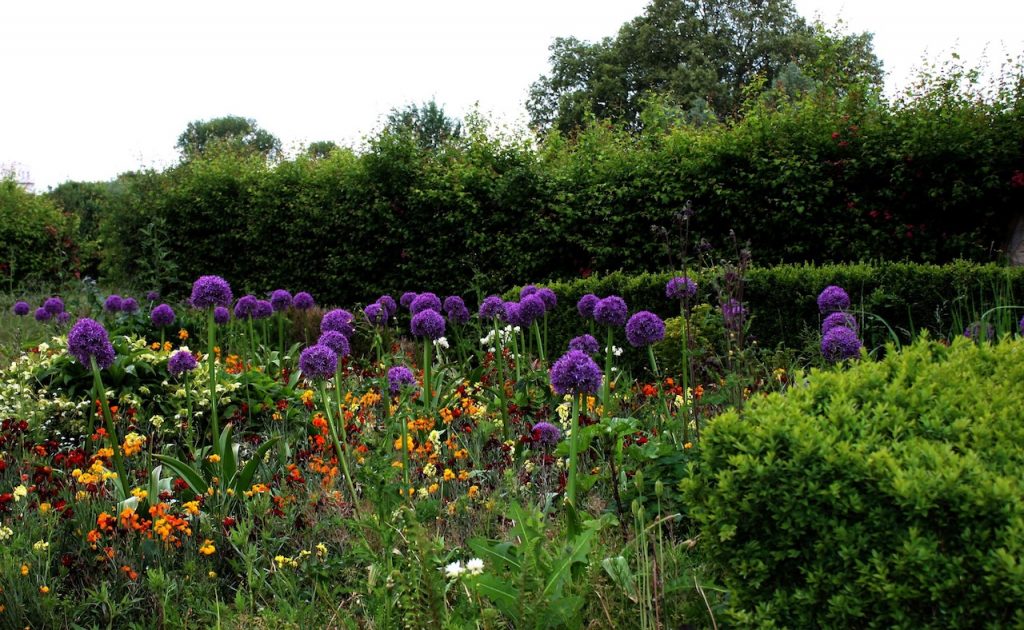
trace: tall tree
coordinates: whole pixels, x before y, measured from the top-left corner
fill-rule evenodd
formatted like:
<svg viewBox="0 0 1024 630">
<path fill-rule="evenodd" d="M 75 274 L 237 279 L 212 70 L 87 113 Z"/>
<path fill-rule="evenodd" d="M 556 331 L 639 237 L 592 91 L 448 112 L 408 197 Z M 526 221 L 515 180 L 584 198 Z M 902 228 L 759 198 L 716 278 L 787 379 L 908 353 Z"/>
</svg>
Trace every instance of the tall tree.
<svg viewBox="0 0 1024 630">
<path fill-rule="evenodd" d="M 448 116 L 442 108 L 433 99 L 418 106 L 412 103 L 401 109 L 392 109 L 387 118 L 385 125 L 385 130 L 396 133 L 410 133 L 421 148 L 426 149 L 434 149 L 438 148 L 450 140 L 461 137 L 462 127 L 461 122 Z"/>
<path fill-rule="evenodd" d="M 234 116 L 225 116 L 208 120 L 190 122 L 186 129 L 179 137 L 176 145 L 184 160 L 191 160 L 211 150 L 223 150 L 248 154 L 261 154 L 266 158 L 272 160 L 281 156 L 281 142 L 277 137 L 258 126 L 255 120 Z"/>
</svg>

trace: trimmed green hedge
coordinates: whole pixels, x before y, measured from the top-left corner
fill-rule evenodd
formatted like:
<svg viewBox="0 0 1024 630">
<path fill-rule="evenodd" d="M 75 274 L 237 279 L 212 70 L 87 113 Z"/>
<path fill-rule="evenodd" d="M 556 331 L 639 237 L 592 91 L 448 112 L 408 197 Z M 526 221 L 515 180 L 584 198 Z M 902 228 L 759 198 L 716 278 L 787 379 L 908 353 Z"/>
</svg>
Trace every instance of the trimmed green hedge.
<svg viewBox="0 0 1024 630">
<path fill-rule="evenodd" d="M 1024 626 L 1024 423 L 1020 422 L 1024 401 L 1024 341 L 975 345 L 962 338 L 950 346 L 925 340 L 890 354 L 880 362 L 864 361 L 845 370 L 811 372 L 804 384 L 753 402 L 744 413 L 729 412 L 714 419 L 703 432 L 699 458 L 681 484 L 690 516 L 698 523 L 703 550 L 720 570 L 729 593 L 728 616 L 739 627 L 1003 628 Z"/>
<path fill-rule="evenodd" d="M 77 220 L 74 215 L 62 213 L 51 200 L 25 191 L 17 182 L 9 178 L 0 178 L 0 280 L 5 288 L 23 283 L 56 283 L 78 270 L 78 253 L 73 238 L 77 229 Z"/>
</svg>

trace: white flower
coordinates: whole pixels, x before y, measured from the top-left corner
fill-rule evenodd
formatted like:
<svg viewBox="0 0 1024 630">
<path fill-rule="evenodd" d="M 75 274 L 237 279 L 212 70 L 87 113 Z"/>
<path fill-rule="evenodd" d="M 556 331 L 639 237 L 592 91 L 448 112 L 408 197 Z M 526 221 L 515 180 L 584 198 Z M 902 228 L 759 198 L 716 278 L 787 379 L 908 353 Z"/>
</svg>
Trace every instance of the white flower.
<svg viewBox="0 0 1024 630">
<path fill-rule="evenodd" d="M 446 577 L 451 578 L 457 578 L 465 572 L 465 569 L 460 561 L 455 561 L 445 566 L 444 570 Z"/>
<path fill-rule="evenodd" d="M 16 502 L 23 498 L 27 496 L 27 488 L 23 484 L 18 486 L 13 489 L 13 497 Z"/>
<path fill-rule="evenodd" d="M 465 568 L 467 572 L 471 575 L 478 575 L 482 573 L 484 568 L 484 563 L 482 559 L 478 558 L 474 558 L 467 561 Z"/>
<path fill-rule="evenodd" d="M 619 347 L 613 345 L 612 347 L 614 356 L 618 357 L 622 355 L 624 351 L 623 348 Z"/>
<path fill-rule="evenodd" d="M 0 541 L 6 540 L 13 535 L 13 531 L 9 526 L 0 527 Z"/>
<path fill-rule="evenodd" d="M 449 349 L 449 344 L 446 337 L 441 337 L 433 341 L 434 346 L 445 349 Z"/>
<path fill-rule="evenodd" d="M 49 543 L 42 540 L 39 540 L 33 544 L 33 549 L 37 552 L 44 552 L 49 548 Z"/>
</svg>

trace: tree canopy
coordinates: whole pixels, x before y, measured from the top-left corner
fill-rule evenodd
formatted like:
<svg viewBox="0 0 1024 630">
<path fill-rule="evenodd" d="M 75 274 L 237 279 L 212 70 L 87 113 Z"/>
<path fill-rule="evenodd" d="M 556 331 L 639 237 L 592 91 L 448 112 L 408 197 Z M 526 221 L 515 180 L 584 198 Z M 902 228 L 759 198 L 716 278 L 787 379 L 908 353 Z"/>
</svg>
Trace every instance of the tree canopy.
<svg viewBox="0 0 1024 630">
<path fill-rule="evenodd" d="M 191 160 L 212 150 L 224 150 L 239 153 L 250 153 L 261 154 L 268 159 L 277 159 L 281 153 L 281 141 L 269 132 L 260 128 L 254 120 L 231 115 L 207 120 L 190 122 L 187 128 L 179 137 L 176 145 L 184 160 Z"/>
</svg>

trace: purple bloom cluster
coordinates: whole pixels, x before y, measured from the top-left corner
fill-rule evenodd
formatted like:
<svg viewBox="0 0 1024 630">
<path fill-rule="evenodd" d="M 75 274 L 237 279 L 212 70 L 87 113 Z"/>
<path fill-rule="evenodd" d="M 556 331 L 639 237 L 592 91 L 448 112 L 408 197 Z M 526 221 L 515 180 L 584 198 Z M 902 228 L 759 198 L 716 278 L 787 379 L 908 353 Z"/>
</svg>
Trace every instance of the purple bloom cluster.
<svg viewBox="0 0 1024 630">
<path fill-rule="evenodd" d="M 373 325 L 385 325 L 388 320 L 388 315 L 386 310 L 379 302 L 375 302 L 366 306 L 363 310 L 364 314 L 369 322 Z"/>
<path fill-rule="evenodd" d="M 115 351 L 109 339 L 106 329 L 96 321 L 88 318 L 84 318 L 77 321 L 68 334 L 68 352 L 80 363 L 85 366 L 91 366 L 90 358 L 94 356 L 100 369 L 105 369 L 111 366 L 115 358 Z"/>
<path fill-rule="evenodd" d="M 234 315 L 236 319 L 248 319 L 253 317 L 256 307 L 257 300 L 255 296 L 251 295 L 245 295 L 237 300 L 234 309 Z"/>
<path fill-rule="evenodd" d="M 138 302 L 134 298 L 128 297 L 122 299 L 121 307 L 121 311 L 129 314 L 133 314 L 138 311 L 139 307 Z"/>
<path fill-rule="evenodd" d="M 1018 325 L 1019 331 L 1021 335 L 1024 335 L 1024 317 L 1022 317 Z"/>
<path fill-rule="evenodd" d="M 43 302 L 43 308 L 52 315 L 56 316 L 65 311 L 64 301 L 59 297 L 50 297 Z"/>
<path fill-rule="evenodd" d="M 68 311 L 64 311 L 60 313 L 56 316 L 57 323 L 62 325 L 66 324 L 71 320 L 71 315 Z"/>
<path fill-rule="evenodd" d="M 435 340 L 443 336 L 445 331 L 445 319 L 435 310 L 431 309 L 428 309 L 417 312 L 412 318 L 411 323 L 411 331 L 414 335 L 432 340 Z"/>
<path fill-rule="evenodd" d="M 600 350 L 600 346 L 597 340 L 592 335 L 584 334 L 584 335 L 573 338 L 568 345 L 569 350 L 578 350 L 592 356 L 598 354 Z"/>
<path fill-rule="evenodd" d="M 588 394 L 595 393 L 601 385 L 602 379 L 602 373 L 592 358 L 582 351 L 576 350 L 570 350 L 556 361 L 550 371 L 550 383 L 559 395 L 572 394 Z"/>
<path fill-rule="evenodd" d="M 309 380 L 332 378 L 336 372 L 338 360 L 337 354 L 328 346 L 319 344 L 305 348 L 300 355 L 299 366 L 302 373 Z"/>
<path fill-rule="evenodd" d="M 491 295 L 484 299 L 479 308 L 478 314 L 481 319 L 488 320 L 499 318 L 504 318 L 505 314 L 504 303 L 500 296 L 495 295 Z"/>
<path fill-rule="evenodd" d="M 592 319 L 594 316 L 594 310 L 599 300 L 597 296 L 591 293 L 589 293 L 584 295 L 578 300 L 577 309 L 581 316 L 586 319 Z"/>
<path fill-rule="evenodd" d="M 528 296 L 536 294 L 540 290 L 535 285 L 529 284 L 531 285 L 526 285 L 521 288 L 519 298 L 520 296 L 520 301 L 524 298 Z"/>
<path fill-rule="evenodd" d="M 412 292 L 404 292 L 400 297 L 399 302 L 401 306 L 408 309 L 416 298 L 418 293 Z"/>
<path fill-rule="evenodd" d="M 468 323 L 470 317 L 470 313 L 463 299 L 458 296 L 448 296 L 445 300 L 443 306 L 447 316 L 448 321 L 454 325 L 462 325 Z"/>
<path fill-rule="evenodd" d="M 123 303 L 123 298 L 115 293 L 107 297 L 104 303 L 104 308 L 107 312 L 114 313 L 121 311 Z"/>
<path fill-rule="evenodd" d="M 409 307 L 410 313 L 414 315 L 427 310 L 433 310 L 439 313 L 442 309 L 442 303 L 436 294 L 430 292 L 426 292 L 416 296 L 416 298 L 411 302 Z"/>
<path fill-rule="evenodd" d="M 845 312 L 837 311 L 826 316 L 821 325 L 821 332 L 823 335 L 836 326 L 843 326 L 852 330 L 856 333 L 859 328 L 855 317 L 851 314 Z"/>
<path fill-rule="evenodd" d="M 332 330 L 339 332 L 347 337 L 352 337 L 354 333 L 354 325 L 353 327 L 354 318 L 351 313 L 343 309 L 334 309 L 325 314 L 321 321 L 321 332 Z"/>
<path fill-rule="evenodd" d="M 697 292 L 697 285 L 694 281 L 687 277 L 675 277 L 668 281 L 666 285 L 665 292 L 666 297 L 670 299 L 687 300 L 694 298 Z"/>
<path fill-rule="evenodd" d="M 291 293 L 283 289 L 279 289 L 272 292 L 270 298 L 270 303 L 274 311 L 283 311 L 291 307 L 293 300 Z"/>
<path fill-rule="evenodd" d="M 509 326 L 522 326 L 522 319 L 520 311 L 520 303 L 508 301 L 503 303 L 503 319 Z"/>
<path fill-rule="evenodd" d="M 18 316 L 25 316 L 29 313 L 31 306 L 25 301 L 16 301 L 12 308 L 13 313 Z"/>
<path fill-rule="evenodd" d="M 150 317 L 151 321 L 154 326 L 161 327 L 169 326 L 173 324 L 176 318 L 176 315 L 172 308 L 167 304 L 161 304 L 152 309 Z"/>
<path fill-rule="evenodd" d="M 854 331 L 844 326 L 835 326 L 822 336 L 821 349 L 824 358 L 830 362 L 836 362 L 857 357 L 863 344 L 859 339 Z"/>
<path fill-rule="evenodd" d="M 730 298 L 728 301 L 721 305 L 721 309 L 725 327 L 730 330 L 737 331 L 741 330 L 745 324 L 747 312 L 746 308 L 737 300 Z"/>
<path fill-rule="evenodd" d="M 198 364 L 192 353 L 185 350 L 179 350 L 172 355 L 168 360 L 168 371 L 171 375 L 176 377 L 185 372 L 195 370 Z"/>
<path fill-rule="evenodd" d="M 160 291 L 152 290 L 147 292 L 145 296 L 147 301 L 152 302 L 157 302 L 160 298 Z"/>
<path fill-rule="evenodd" d="M 252 317 L 258 320 L 270 318 L 272 316 L 274 311 L 273 306 L 268 300 L 257 300 L 252 312 Z"/>
<path fill-rule="evenodd" d="M 561 438 L 561 432 L 559 428 L 547 422 L 542 421 L 533 425 L 531 432 L 533 441 L 543 446 L 553 446 L 557 444 Z"/>
<path fill-rule="evenodd" d="M 528 326 L 537 320 L 543 318 L 545 311 L 545 305 L 543 301 L 539 296 L 537 291 L 522 298 L 519 303 L 519 317 L 522 325 Z"/>
<path fill-rule="evenodd" d="M 557 295 L 552 289 L 544 287 L 538 290 L 536 294 L 544 303 L 546 312 L 553 310 L 557 305 L 558 300 Z"/>
<path fill-rule="evenodd" d="M 622 326 L 626 323 L 628 316 L 628 308 L 625 301 L 621 297 L 615 296 L 609 296 L 598 301 L 594 307 L 593 316 L 595 321 L 600 324 L 615 327 Z"/>
<path fill-rule="evenodd" d="M 817 299 L 818 308 L 821 314 L 827 314 L 838 311 L 843 311 L 848 309 L 850 305 L 850 298 L 846 291 L 841 287 L 834 285 L 829 285 L 819 295 Z"/>
<path fill-rule="evenodd" d="M 324 345 L 333 350 L 339 359 L 350 355 L 350 344 L 348 338 L 340 332 L 330 330 L 321 334 L 318 340 L 318 345 Z"/>
<path fill-rule="evenodd" d="M 389 369 L 387 376 L 389 387 L 389 392 L 393 395 L 397 394 L 402 386 L 415 386 L 416 382 L 415 378 L 411 370 L 404 366 L 396 366 Z"/>
<path fill-rule="evenodd" d="M 48 321 L 52 318 L 52 314 L 43 307 L 40 307 L 35 310 L 34 315 L 35 320 L 39 322 L 44 322 Z"/>
<path fill-rule="evenodd" d="M 292 306 L 298 310 L 309 310 L 315 306 L 315 302 L 312 296 L 307 292 L 297 292 L 292 301 Z"/>
<path fill-rule="evenodd" d="M 648 311 L 639 311 L 630 318 L 625 327 L 626 336 L 629 343 L 635 347 L 648 346 L 664 338 L 665 332 L 665 323 L 655 314 Z"/>
<path fill-rule="evenodd" d="M 194 308 L 202 309 L 220 306 L 226 307 L 230 305 L 233 299 L 233 294 L 229 284 L 221 277 L 213 275 L 206 275 L 198 278 L 193 285 L 190 302 Z"/>
<path fill-rule="evenodd" d="M 227 324 L 230 320 L 230 311 L 226 307 L 220 306 L 214 307 L 214 320 L 215 324 L 220 325 Z"/>
<path fill-rule="evenodd" d="M 389 321 L 397 312 L 398 306 L 392 296 L 386 294 L 378 297 L 377 303 L 380 304 L 386 313 L 386 317 Z"/>
</svg>

